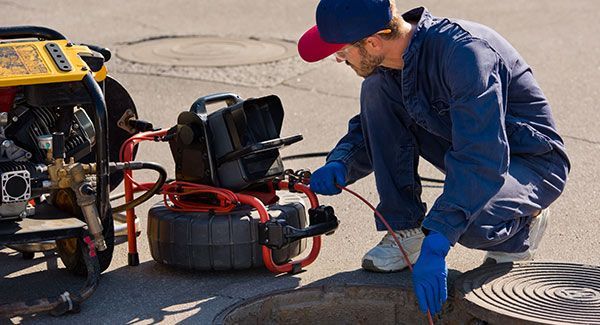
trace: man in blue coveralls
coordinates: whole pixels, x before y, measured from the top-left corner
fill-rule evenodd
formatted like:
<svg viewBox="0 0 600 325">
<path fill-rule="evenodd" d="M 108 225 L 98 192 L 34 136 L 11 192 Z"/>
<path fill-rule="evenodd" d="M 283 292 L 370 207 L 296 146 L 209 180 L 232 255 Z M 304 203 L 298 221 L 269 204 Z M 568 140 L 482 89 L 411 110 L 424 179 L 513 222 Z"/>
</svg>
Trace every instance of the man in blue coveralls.
<svg viewBox="0 0 600 325">
<path fill-rule="evenodd" d="M 438 313 L 447 297 L 447 269 L 445 258 L 451 246 L 458 243 L 468 247 L 487 251 L 485 261 L 506 262 L 532 259 L 546 226 L 549 205 L 563 192 L 570 166 L 563 141 L 557 132 L 549 104 L 526 62 L 506 40 L 490 28 L 468 21 L 434 17 L 424 8 L 416 8 L 399 16 L 390 0 L 321 0 L 316 11 L 316 25 L 302 36 L 297 47 L 303 60 L 314 62 L 335 54 L 337 62 L 344 62 L 364 79 L 360 95 L 360 113 L 349 121 L 348 132 L 328 155 L 326 164 L 312 174 L 310 186 L 316 193 L 331 195 L 340 193 L 339 185 L 344 186 L 374 172 L 380 200 L 377 208 L 394 230 L 414 265 L 413 284 L 421 310 Z M 407 265 L 389 232 L 381 241 L 363 257 L 362 267 L 369 271 L 390 272 L 404 269 Z M 420 197 L 422 189 L 417 171 L 419 155 L 445 173 L 444 190 L 428 212 Z M 376 219 L 377 230 L 385 230 L 384 225 Z"/>
</svg>

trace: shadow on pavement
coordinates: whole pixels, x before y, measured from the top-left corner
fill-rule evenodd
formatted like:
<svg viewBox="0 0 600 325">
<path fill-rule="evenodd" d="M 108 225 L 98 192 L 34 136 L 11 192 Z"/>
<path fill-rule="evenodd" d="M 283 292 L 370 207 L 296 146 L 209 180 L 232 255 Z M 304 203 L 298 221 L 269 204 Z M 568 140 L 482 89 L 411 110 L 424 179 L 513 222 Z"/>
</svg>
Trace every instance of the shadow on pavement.
<svg viewBox="0 0 600 325">
<path fill-rule="evenodd" d="M 82 304 L 81 308 L 85 313 L 64 315 L 60 317 L 53 317 L 47 314 L 21 316 L 19 321 L 23 323 L 34 322 L 64 324 L 76 322 L 88 322 L 101 323 L 109 312 L 110 324 L 175 322 L 208 323 L 213 319 L 216 313 L 241 300 L 266 292 L 299 286 L 300 279 L 294 276 L 276 275 L 264 269 L 212 272 L 191 271 L 172 268 L 150 260 L 136 267 L 125 266 L 104 272 L 96 292 Z M 0 284 L 0 303 L 5 303 L 58 295 L 65 291 L 76 292 L 84 285 L 85 278 L 72 275 L 63 268 L 57 268 L 58 256 L 53 254 L 27 261 L 7 250 L 3 250 L 0 254 L 1 275 Z M 110 310 L 102 310 L 97 306 L 110 306 Z M 36 267 L 30 273 L 26 273 L 29 267 Z M 0 324 L 5 322 L 0 318 Z"/>
<path fill-rule="evenodd" d="M 200 272 L 173 268 L 153 261 L 147 261 L 136 267 L 123 266 L 103 273 L 97 291 L 81 306 L 85 313 L 65 315 L 57 318 L 44 314 L 21 317 L 20 321 L 24 323 L 34 322 L 64 324 L 76 322 L 90 322 L 101 323 L 109 312 L 111 323 L 125 324 L 170 322 L 203 324 L 212 322 L 216 315 L 229 307 L 265 294 L 298 288 L 301 284 L 299 276 L 283 274 L 276 275 L 263 268 L 249 270 Z M 74 292 L 80 289 L 84 282 L 84 278 L 73 276 L 63 268 L 58 268 L 58 256 L 51 253 L 47 253 L 32 260 L 23 260 L 20 255 L 4 249 L 0 254 L 1 276 L 0 303 L 4 303 L 48 296 L 58 295 L 66 290 Z M 409 271 L 394 273 L 373 273 L 358 269 L 350 271 L 337 273 L 304 285 L 302 287 L 358 285 L 393 286 L 412 291 L 412 283 Z M 452 283 L 461 273 L 455 270 L 449 270 L 449 293 L 452 294 Z M 31 273 L 25 273 L 29 267 L 34 267 Z M 103 309 L 98 306 L 110 306 L 110 310 Z"/>
<path fill-rule="evenodd" d="M 40 253 L 35 253 L 35 258 L 32 260 L 27 260 L 22 257 L 21 253 L 15 251 L 11 249 L 0 246 L 0 265 L 2 266 L 0 269 L 0 276 L 4 277 L 27 268 L 32 267 L 45 263 L 48 270 L 58 269 L 58 256 L 52 251 Z"/>
</svg>

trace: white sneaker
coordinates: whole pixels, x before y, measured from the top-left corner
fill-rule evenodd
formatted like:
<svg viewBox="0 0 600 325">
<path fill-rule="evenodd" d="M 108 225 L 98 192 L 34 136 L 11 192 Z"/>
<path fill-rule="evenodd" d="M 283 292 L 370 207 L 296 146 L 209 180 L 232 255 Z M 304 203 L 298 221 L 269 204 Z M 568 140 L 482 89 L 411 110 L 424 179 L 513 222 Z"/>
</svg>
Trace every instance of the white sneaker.
<svg viewBox="0 0 600 325">
<path fill-rule="evenodd" d="M 378 245 L 373 248 L 366 253 L 362 260 L 362 268 L 369 271 L 380 272 L 393 272 L 402 270 L 408 266 L 402 253 L 395 241 L 392 235 L 388 232 L 383 238 Z M 424 238 L 424 235 L 420 228 L 413 228 L 415 229 L 401 230 L 394 232 L 408 256 L 411 264 L 414 264 L 418 257 L 421 249 L 421 245 Z"/>
<path fill-rule="evenodd" d="M 549 209 L 547 208 L 542 210 L 538 216 L 534 217 L 530 225 L 529 241 L 530 245 L 529 249 L 527 251 L 518 253 L 494 252 L 487 252 L 484 259 L 484 263 L 489 263 L 493 262 L 498 263 L 504 263 L 520 261 L 526 261 L 533 260 L 547 225 L 547 219 L 549 215 Z"/>
</svg>

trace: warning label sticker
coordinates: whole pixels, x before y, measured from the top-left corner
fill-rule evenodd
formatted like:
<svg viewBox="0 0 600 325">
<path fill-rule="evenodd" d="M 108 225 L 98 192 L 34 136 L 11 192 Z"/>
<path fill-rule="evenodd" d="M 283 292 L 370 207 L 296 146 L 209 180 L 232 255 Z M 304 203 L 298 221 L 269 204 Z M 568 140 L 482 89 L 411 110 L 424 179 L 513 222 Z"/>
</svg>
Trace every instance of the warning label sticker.
<svg viewBox="0 0 600 325">
<path fill-rule="evenodd" d="M 48 69 L 36 47 L 32 45 L 18 45 L 14 46 L 0 46 L 0 77 L 5 77 L 23 75 L 41 74 L 48 73 Z"/>
</svg>

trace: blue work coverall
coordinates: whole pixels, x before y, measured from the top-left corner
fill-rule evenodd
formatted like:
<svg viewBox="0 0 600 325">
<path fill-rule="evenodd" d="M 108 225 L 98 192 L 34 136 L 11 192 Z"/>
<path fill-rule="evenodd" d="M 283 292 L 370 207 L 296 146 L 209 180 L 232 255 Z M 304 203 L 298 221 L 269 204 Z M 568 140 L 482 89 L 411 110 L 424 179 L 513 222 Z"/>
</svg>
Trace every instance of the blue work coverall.
<svg viewBox="0 0 600 325">
<path fill-rule="evenodd" d="M 380 67 L 363 81 L 360 98 L 361 112 L 350 120 L 348 132 L 328 155 L 327 162 L 340 161 L 347 167 L 346 181 L 351 183 L 374 172 L 380 202 L 377 208 L 395 230 L 423 227 L 444 234 L 453 246 L 457 242 L 467 247 L 491 251 L 520 252 L 527 250 L 531 215 L 555 201 L 564 189 L 570 166 L 563 141 L 557 132 L 549 104 L 526 62 L 508 42 L 492 29 L 476 23 L 460 20 L 433 17 L 425 8 L 416 8 L 404 14 L 403 19 L 418 25 L 403 56 L 405 68 L 397 70 Z M 420 155 L 446 174 L 443 192 L 426 215 L 426 206 L 420 199 L 422 190 L 417 170 Z M 377 230 L 385 230 L 384 225 L 376 219 Z"/>
</svg>

